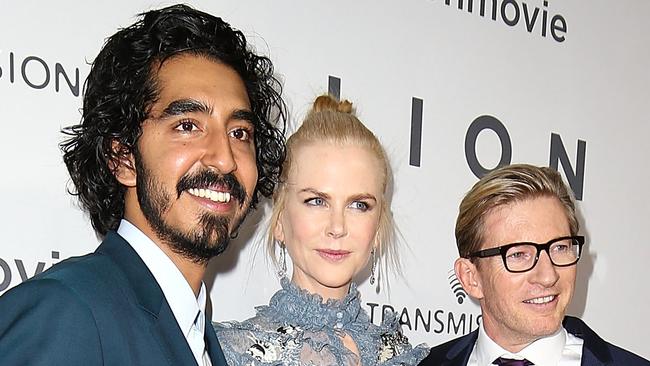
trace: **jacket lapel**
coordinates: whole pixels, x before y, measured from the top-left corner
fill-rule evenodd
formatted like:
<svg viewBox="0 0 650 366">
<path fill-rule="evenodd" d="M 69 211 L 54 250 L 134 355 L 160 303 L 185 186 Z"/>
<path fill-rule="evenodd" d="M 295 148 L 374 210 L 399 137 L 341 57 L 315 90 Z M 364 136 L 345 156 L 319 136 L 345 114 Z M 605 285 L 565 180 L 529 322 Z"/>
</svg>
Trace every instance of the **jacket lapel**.
<svg viewBox="0 0 650 366">
<path fill-rule="evenodd" d="M 96 252 L 111 257 L 117 267 L 121 269 L 127 279 L 129 286 L 145 317 L 149 318 L 151 335 L 160 346 L 160 352 L 165 355 L 170 365 L 197 365 L 196 361 L 186 340 L 156 280 L 133 248 L 120 236 L 114 232 L 109 232 L 105 239 Z"/>
<path fill-rule="evenodd" d="M 477 339 L 478 335 L 478 331 L 477 330 L 459 339 L 447 352 L 446 359 L 441 366 L 463 366 L 467 365 L 468 361 Z"/>
<path fill-rule="evenodd" d="M 155 322 L 151 328 L 151 333 L 159 344 L 162 352 L 165 353 L 170 365 L 198 365 L 189 345 L 176 321 L 176 320 L 166 300 Z"/>
<path fill-rule="evenodd" d="M 227 366 L 226 360 L 222 350 L 211 322 L 206 322 L 205 336 L 205 340 L 207 347 L 208 353 L 212 362 L 212 366 Z"/>
<path fill-rule="evenodd" d="M 581 320 L 574 317 L 566 316 L 563 323 L 564 328 L 570 333 L 582 339 L 583 339 L 582 359 L 581 364 L 583 366 L 593 366 L 610 365 L 613 361 L 610 353 L 608 344 L 592 330 Z"/>
</svg>

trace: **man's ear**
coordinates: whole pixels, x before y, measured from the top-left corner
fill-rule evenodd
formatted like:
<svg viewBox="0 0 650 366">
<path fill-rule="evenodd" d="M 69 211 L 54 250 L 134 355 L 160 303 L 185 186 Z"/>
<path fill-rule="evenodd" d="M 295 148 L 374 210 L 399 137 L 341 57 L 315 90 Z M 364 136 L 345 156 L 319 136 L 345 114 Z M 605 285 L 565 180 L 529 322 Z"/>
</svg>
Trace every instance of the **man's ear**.
<svg viewBox="0 0 650 366">
<path fill-rule="evenodd" d="M 473 262 L 466 258 L 458 258 L 454 264 L 455 273 L 463 288 L 472 298 L 479 300 L 483 298 L 482 285 L 480 275 L 476 266 Z"/>
<path fill-rule="evenodd" d="M 137 175 L 136 173 L 134 155 L 124 145 L 113 139 L 111 146 L 113 153 L 109 163 L 109 167 L 118 181 L 123 185 L 127 187 L 135 187 Z"/>
</svg>

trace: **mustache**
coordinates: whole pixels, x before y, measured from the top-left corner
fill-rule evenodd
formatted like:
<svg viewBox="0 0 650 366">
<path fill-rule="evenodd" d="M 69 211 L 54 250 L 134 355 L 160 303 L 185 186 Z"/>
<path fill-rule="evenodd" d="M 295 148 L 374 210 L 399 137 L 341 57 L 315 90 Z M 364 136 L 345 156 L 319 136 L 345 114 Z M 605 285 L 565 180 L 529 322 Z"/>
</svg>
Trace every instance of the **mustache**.
<svg viewBox="0 0 650 366">
<path fill-rule="evenodd" d="M 210 170 L 203 170 L 199 172 L 185 175 L 178 181 L 176 188 L 178 197 L 180 197 L 181 193 L 191 188 L 207 188 L 215 186 L 226 189 L 230 191 L 231 197 L 237 199 L 241 206 L 246 198 L 246 192 L 241 184 L 233 174 L 229 173 L 225 175 L 220 175 Z"/>
</svg>

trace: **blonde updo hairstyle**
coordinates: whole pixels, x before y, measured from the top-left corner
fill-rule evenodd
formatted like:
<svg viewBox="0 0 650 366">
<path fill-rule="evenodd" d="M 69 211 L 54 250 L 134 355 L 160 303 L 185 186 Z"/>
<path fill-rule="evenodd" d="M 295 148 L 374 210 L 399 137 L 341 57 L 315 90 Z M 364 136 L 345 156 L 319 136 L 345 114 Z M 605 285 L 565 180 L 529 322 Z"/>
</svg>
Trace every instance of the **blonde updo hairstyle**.
<svg viewBox="0 0 650 366">
<path fill-rule="evenodd" d="M 382 146 L 377 138 L 354 114 L 351 101 L 339 101 L 328 95 L 321 95 L 315 99 L 312 108 L 299 129 L 288 138 L 286 146 L 286 158 L 283 165 L 279 185 L 273 196 L 273 206 L 267 238 L 267 251 L 277 267 L 277 259 L 275 253 L 275 246 L 274 229 L 285 206 L 287 178 L 292 170 L 295 157 L 301 147 L 316 143 L 324 143 L 339 146 L 357 146 L 366 148 L 378 159 L 381 169 L 382 190 L 385 196 L 381 199 L 380 216 L 375 249 L 377 260 L 383 262 L 383 266 L 379 266 L 378 278 L 382 279 L 381 267 L 393 269 L 399 273 L 399 261 L 396 246 L 396 228 L 393 220 L 387 189 L 391 177 L 389 162 Z"/>
</svg>

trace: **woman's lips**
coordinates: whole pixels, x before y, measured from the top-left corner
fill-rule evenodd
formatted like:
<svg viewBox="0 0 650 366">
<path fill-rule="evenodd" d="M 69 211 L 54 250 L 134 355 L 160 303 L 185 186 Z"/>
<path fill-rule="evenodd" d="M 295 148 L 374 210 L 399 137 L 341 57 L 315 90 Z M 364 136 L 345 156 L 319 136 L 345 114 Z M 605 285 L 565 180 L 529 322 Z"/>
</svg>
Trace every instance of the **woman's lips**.
<svg viewBox="0 0 650 366">
<path fill-rule="evenodd" d="M 334 262 L 339 262 L 343 260 L 348 256 L 349 256 L 351 252 L 349 251 L 343 250 L 321 249 L 316 249 L 317 253 L 323 258 L 329 261 Z"/>
</svg>

